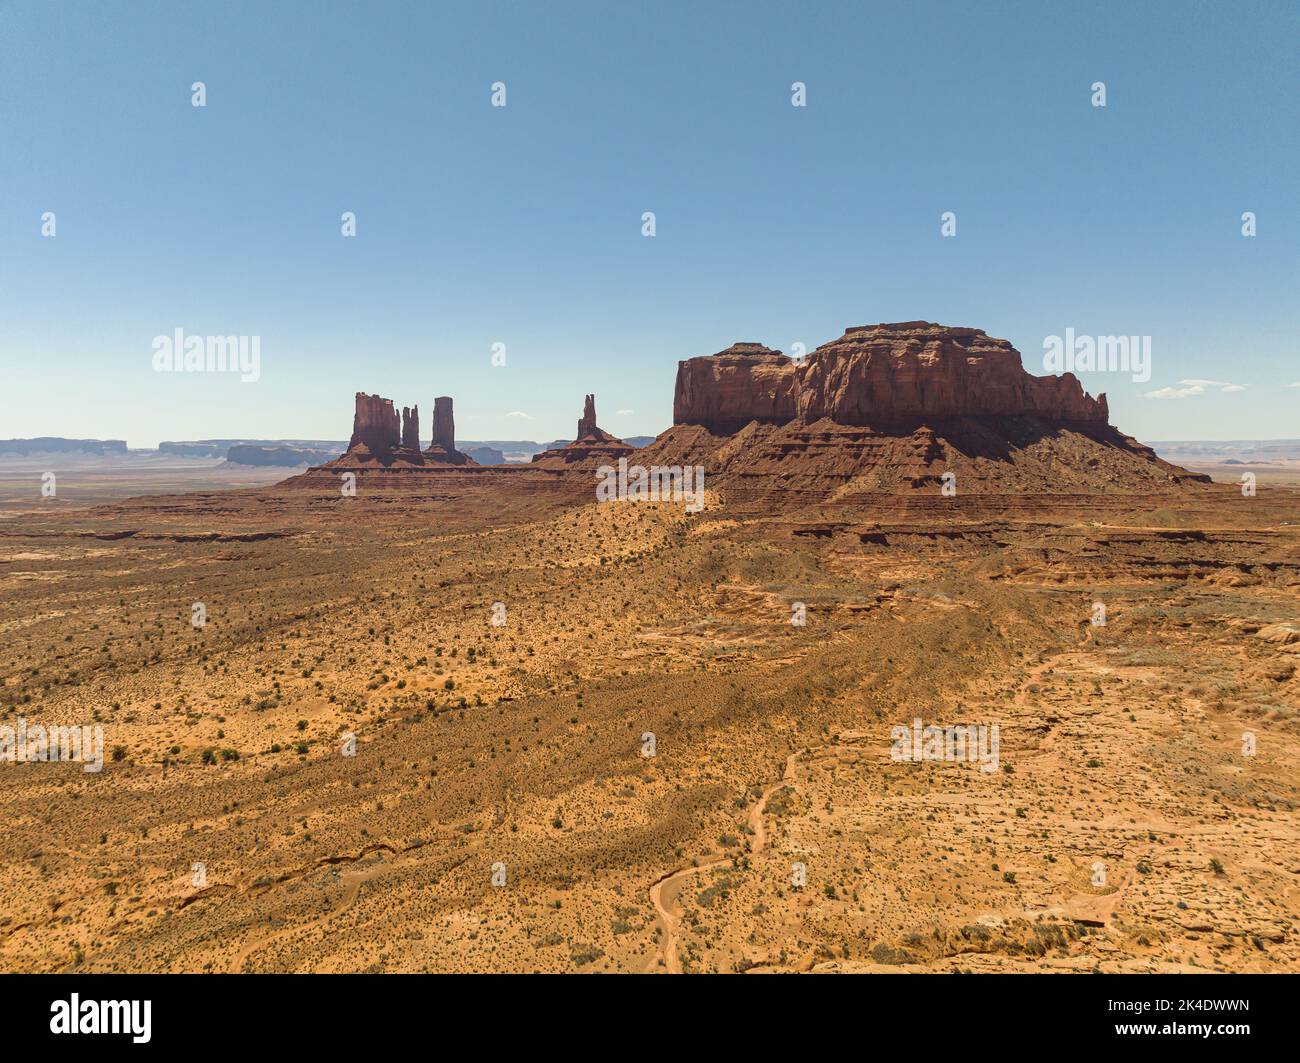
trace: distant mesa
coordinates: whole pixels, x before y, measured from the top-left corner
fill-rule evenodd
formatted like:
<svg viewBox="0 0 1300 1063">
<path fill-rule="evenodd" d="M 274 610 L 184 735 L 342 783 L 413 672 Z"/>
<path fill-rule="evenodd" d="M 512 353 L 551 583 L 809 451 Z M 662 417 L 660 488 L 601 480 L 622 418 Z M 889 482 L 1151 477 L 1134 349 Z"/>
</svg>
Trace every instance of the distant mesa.
<svg viewBox="0 0 1300 1063">
<path fill-rule="evenodd" d="M 37 437 L 33 438 L 13 438 L 0 441 L 0 455 L 24 455 L 78 453 L 102 455 L 124 455 L 128 452 L 125 440 L 72 439 L 60 437 Z"/>
<path fill-rule="evenodd" d="M 208 457 L 212 458 L 227 457 L 230 447 L 237 444 L 222 441 L 164 441 L 159 443 L 158 453 L 180 457 Z"/>
<path fill-rule="evenodd" d="M 332 456 L 332 452 L 287 445 L 272 446 L 248 444 L 234 444 L 229 447 L 226 456 L 228 462 L 239 465 L 283 467 L 310 466 L 329 460 Z"/>
<path fill-rule="evenodd" d="M 486 466 L 505 464 L 507 460 L 506 455 L 501 450 L 487 446 L 480 446 L 476 447 L 465 447 L 462 452 L 479 465 Z"/>
<path fill-rule="evenodd" d="M 636 449 L 597 426 L 594 394 L 585 395 L 583 414 L 577 422 L 577 436 L 574 441 L 533 456 L 531 467 L 542 469 L 594 469 L 603 464 L 615 463 L 621 457 L 628 457 Z"/>
<path fill-rule="evenodd" d="M 324 440 L 209 439 L 192 441 L 164 441 L 159 444 L 157 452 L 160 456 L 179 458 L 223 458 L 231 464 L 248 466 L 283 467 L 310 466 L 325 462 L 338 455 L 344 446 L 342 442 Z"/>
</svg>

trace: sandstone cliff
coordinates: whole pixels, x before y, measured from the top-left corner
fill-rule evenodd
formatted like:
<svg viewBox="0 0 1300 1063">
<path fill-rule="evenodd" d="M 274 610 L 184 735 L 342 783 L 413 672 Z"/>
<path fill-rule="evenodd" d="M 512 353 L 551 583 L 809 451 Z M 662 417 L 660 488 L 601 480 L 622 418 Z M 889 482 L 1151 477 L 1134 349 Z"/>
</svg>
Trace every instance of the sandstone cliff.
<svg viewBox="0 0 1300 1063">
<path fill-rule="evenodd" d="M 719 434 L 731 434 L 755 419 L 763 423 L 784 423 L 794 419 L 797 409 L 795 390 L 797 385 L 796 366 L 791 358 L 757 343 L 738 343 L 714 356 L 692 358 L 679 363 L 674 396 L 674 424 L 700 424 Z"/>
<path fill-rule="evenodd" d="M 347 449 L 352 450 L 363 445 L 373 453 L 381 453 L 401 445 L 401 435 L 398 415 L 392 400 L 359 392 L 355 394 L 354 429 Z"/>
<path fill-rule="evenodd" d="M 757 343 L 739 343 L 716 355 L 679 362 L 674 401 L 674 424 L 699 424 L 718 434 L 731 434 L 752 421 L 769 424 L 810 423 L 826 418 L 844 425 L 886 425 L 969 417 L 1031 416 L 1048 423 L 1105 425 L 1109 420 L 1105 396 L 1090 398 L 1073 375 L 1035 377 L 1024 370 L 1019 352 L 1007 341 L 990 337 L 979 329 L 946 327 L 922 321 L 849 328 L 841 338 L 816 348 L 801 363 Z"/>
</svg>

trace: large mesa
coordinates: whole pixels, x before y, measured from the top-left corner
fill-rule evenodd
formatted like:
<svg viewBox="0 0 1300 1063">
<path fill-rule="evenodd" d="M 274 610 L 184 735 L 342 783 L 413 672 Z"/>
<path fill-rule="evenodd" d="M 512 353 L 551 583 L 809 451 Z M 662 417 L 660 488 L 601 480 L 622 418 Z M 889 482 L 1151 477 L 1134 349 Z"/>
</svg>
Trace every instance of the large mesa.
<svg viewBox="0 0 1300 1063">
<path fill-rule="evenodd" d="M 753 421 L 769 424 L 810 423 L 825 418 L 844 425 L 892 425 L 970 417 L 1030 416 L 1052 424 L 1107 424 L 1106 396 L 1089 397 L 1073 375 L 1035 377 L 1024 370 L 1019 352 L 1006 340 L 992 338 L 980 329 L 949 327 L 922 321 L 850 327 L 840 338 L 819 347 L 800 362 L 756 343 L 739 343 L 716 355 L 689 359 L 679 363 L 674 399 L 674 424 L 698 424 L 717 434 L 731 434 Z"/>
<path fill-rule="evenodd" d="M 637 455 L 641 464 L 703 464 L 733 501 L 748 500 L 768 508 L 800 502 L 859 501 L 892 492 L 936 493 L 946 477 L 963 496 L 973 493 L 1027 496 L 1139 492 L 1205 482 L 1206 478 L 1160 460 L 1153 451 L 1110 425 L 1105 395 L 1089 396 L 1073 374 L 1037 377 L 1025 371 L 1019 352 L 1007 341 L 988 336 L 983 330 L 916 321 L 853 327 L 798 361 L 758 343 L 739 343 L 714 355 L 679 362 L 674 398 L 674 425 Z"/>
</svg>

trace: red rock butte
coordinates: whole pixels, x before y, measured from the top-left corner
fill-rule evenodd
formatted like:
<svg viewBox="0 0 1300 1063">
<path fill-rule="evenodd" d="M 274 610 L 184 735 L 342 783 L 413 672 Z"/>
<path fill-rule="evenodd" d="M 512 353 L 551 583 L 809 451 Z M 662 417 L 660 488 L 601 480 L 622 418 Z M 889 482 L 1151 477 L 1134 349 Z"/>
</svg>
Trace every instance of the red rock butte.
<svg viewBox="0 0 1300 1063">
<path fill-rule="evenodd" d="M 454 423 L 451 397 L 442 396 L 435 399 L 433 421 L 433 438 L 429 449 L 420 450 L 419 406 L 403 407 L 399 415 L 393 400 L 357 391 L 355 398 L 353 429 L 346 454 L 320 468 L 351 467 L 374 464 L 398 468 L 446 465 L 474 465 L 474 461 L 454 448 Z"/>
<path fill-rule="evenodd" d="M 715 355 L 680 361 L 674 398 L 674 424 L 700 424 L 716 434 L 732 434 L 753 421 L 770 424 L 809 423 L 825 418 L 844 425 L 888 425 L 966 417 L 1031 416 L 1053 424 L 1107 424 L 1108 414 L 1105 396 L 1089 397 L 1073 375 L 1034 377 L 1023 369 L 1020 353 L 1006 340 L 991 338 L 983 330 L 942 326 L 924 321 L 849 327 L 841 338 L 821 346 L 799 362 L 757 343 L 739 343 Z"/>
<path fill-rule="evenodd" d="M 577 436 L 572 443 L 534 455 L 531 466 L 541 469 L 580 469 L 584 471 L 591 471 L 604 464 L 613 464 L 621 457 L 628 457 L 636 449 L 597 426 L 594 394 L 586 394 L 583 413 L 577 424 Z"/>
</svg>

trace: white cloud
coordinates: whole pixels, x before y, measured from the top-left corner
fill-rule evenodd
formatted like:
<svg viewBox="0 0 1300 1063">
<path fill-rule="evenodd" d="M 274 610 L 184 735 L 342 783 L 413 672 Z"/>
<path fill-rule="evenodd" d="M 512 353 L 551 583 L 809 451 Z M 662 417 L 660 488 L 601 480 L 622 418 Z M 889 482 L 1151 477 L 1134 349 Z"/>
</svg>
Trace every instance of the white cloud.
<svg viewBox="0 0 1300 1063">
<path fill-rule="evenodd" d="M 1290 384 L 1286 385 L 1287 387 L 1292 388 L 1300 388 L 1300 381 L 1297 381 Z"/>
<path fill-rule="evenodd" d="M 1203 394 L 1205 390 L 1201 385 L 1183 388 L 1165 387 L 1145 393 L 1145 397 L 1158 399 L 1173 398 L 1186 398 L 1190 396 Z"/>
<path fill-rule="evenodd" d="M 1215 389 L 1222 393 L 1234 393 L 1246 390 L 1246 386 L 1224 381 L 1200 379 L 1185 379 L 1179 381 L 1179 387 L 1165 387 L 1145 393 L 1145 397 L 1160 399 L 1172 398 L 1179 399 L 1205 394 L 1209 389 Z"/>
<path fill-rule="evenodd" d="M 510 411 L 504 416 L 516 418 L 532 419 L 530 414 L 520 411 Z"/>
<path fill-rule="evenodd" d="M 631 409 L 620 409 L 616 411 L 616 415 L 621 416 L 633 415 L 635 411 Z M 1300 386 L 1300 385 L 1292 385 L 1295 386 Z"/>
</svg>

